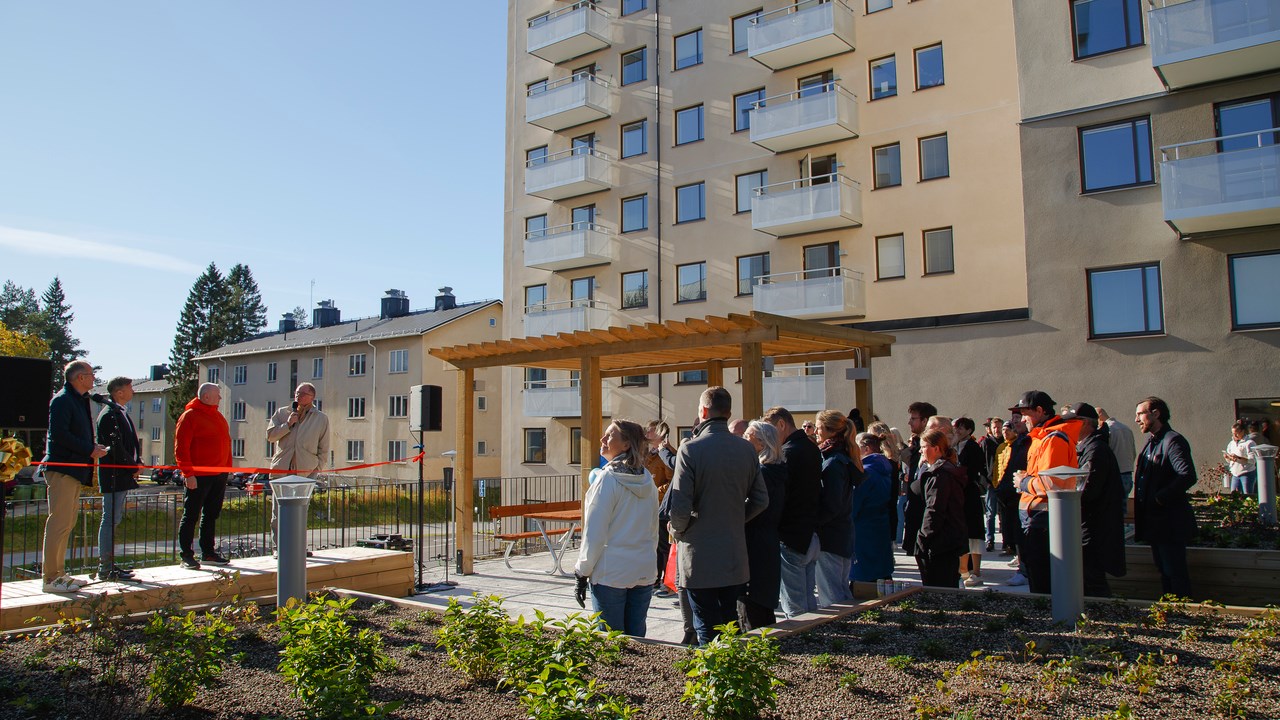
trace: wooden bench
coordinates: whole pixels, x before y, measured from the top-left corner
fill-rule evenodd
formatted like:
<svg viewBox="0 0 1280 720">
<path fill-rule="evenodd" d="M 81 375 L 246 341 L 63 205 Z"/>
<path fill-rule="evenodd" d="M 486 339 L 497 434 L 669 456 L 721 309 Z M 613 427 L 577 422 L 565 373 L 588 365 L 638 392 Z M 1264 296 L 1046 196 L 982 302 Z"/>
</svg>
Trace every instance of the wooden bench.
<svg viewBox="0 0 1280 720">
<path fill-rule="evenodd" d="M 508 517 L 520 517 L 528 513 L 581 510 L 581 501 L 562 501 L 555 502 L 492 506 L 488 509 L 491 520 L 498 520 Z M 511 533 L 495 533 L 495 539 L 506 543 L 503 558 L 506 565 L 510 568 L 510 555 L 517 543 L 522 540 L 544 537 L 542 531 L 524 531 Z M 545 531 L 547 537 L 559 536 L 569 532 L 569 528 L 549 529 Z"/>
</svg>

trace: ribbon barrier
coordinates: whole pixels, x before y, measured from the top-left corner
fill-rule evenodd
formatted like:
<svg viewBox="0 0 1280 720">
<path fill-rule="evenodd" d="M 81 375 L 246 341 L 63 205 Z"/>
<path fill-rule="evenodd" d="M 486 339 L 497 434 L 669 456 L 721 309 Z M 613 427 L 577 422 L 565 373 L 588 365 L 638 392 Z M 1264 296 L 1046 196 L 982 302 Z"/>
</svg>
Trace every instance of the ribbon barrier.
<svg viewBox="0 0 1280 720">
<path fill-rule="evenodd" d="M 297 470 L 248 467 L 196 466 L 191 467 L 192 475 L 207 475 L 237 472 L 290 475 L 296 474 Z M 45 462 L 36 462 L 43 467 L 78 467 L 122 469 L 147 469 L 182 470 L 178 465 L 151 465 Z M 421 463 L 425 457 L 425 451 L 403 460 L 367 463 L 329 470 L 325 473 L 341 473 L 381 466 L 398 464 Z"/>
</svg>

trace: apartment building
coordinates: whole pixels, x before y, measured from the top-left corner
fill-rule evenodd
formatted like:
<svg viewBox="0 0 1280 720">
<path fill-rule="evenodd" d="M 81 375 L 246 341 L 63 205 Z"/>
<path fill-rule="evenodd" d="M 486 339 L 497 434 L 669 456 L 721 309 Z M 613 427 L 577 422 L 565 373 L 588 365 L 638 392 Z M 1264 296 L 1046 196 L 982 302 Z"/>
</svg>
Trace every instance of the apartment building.
<svg viewBox="0 0 1280 720">
<path fill-rule="evenodd" d="M 572 3 L 549 0 L 510 1 L 504 295 L 510 308 L 503 334 L 516 337 L 754 311 L 910 334 L 912 338 L 872 364 L 875 408 L 900 421 L 924 374 L 948 386 L 931 397 L 952 412 L 991 413 L 1011 393 L 977 381 L 1010 347 L 976 348 L 958 364 L 936 351 L 932 338 L 953 328 L 998 327 L 1029 317 L 1014 11 L 1007 1 L 871 0 L 816 2 L 608 0 Z M 576 377 L 513 368 L 505 375 L 513 403 L 506 415 L 503 474 L 572 473 L 579 468 Z M 606 380 L 604 412 L 641 421 L 661 416 L 687 433 L 706 375 L 691 372 Z M 764 401 L 802 411 L 854 407 L 854 380 L 867 372 L 849 361 L 767 369 Z M 735 371 L 724 379 L 737 400 Z"/>
<path fill-rule="evenodd" d="M 346 477 L 409 480 L 418 478 L 417 466 L 403 461 L 416 455 L 417 438 L 409 432 L 409 389 L 417 384 L 442 386 L 443 430 L 425 433 L 424 477 L 439 480 L 452 465 L 446 451 L 465 452 L 454 445 L 456 373 L 425 352 L 431 347 L 497 340 L 502 330 L 502 302 L 493 300 L 458 305 L 450 287 L 442 288 L 432 309 L 409 311 L 409 296 L 398 290 L 387 291 L 378 316 L 342 321 L 340 310 L 329 301 L 318 302 L 311 327 L 296 329 L 287 315 L 277 331 L 197 357 L 201 381 L 216 382 L 222 387 L 221 409 L 229 421 L 234 462 L 239 467 L 267 467 L 275 447 L 265 439 L 269 420 L 279 407 L 288 407 L 299 382 L 311 382 L 318 388 L 316 404 L 330 419 L 330 466 L 335 469 L 376 462 L 395 463 L 353 472 Z M 476 372 L 476 445 L 474 449 L 474 477 L 497 477 L 500 467 L 502 395 L 498 371 Z"/>
</svg>

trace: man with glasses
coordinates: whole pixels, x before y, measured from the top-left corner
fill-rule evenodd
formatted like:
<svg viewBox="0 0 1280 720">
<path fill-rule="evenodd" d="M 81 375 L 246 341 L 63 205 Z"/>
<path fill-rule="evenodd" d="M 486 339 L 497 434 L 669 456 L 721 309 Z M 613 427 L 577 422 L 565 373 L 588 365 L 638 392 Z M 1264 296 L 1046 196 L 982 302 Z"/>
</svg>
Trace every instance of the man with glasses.
<svg viewBox="0 0 1280 720">
<path fill-rule="evenodd" d="M 317 390 L 311 382 L 303 382 L 296 387 L 292 407 L 281 408 L 272 416 L 267 432 L 267 440 L 278 445 L 270 465 L 273 470 L 290 470 L 295 474 L 314 479 L 325 462 L 329 452 L 329 422 L 326 416 L 314 406 Z M 278 510 L 273 493 L 271 525 L 274 546 L 278 533 Z"/>
<path fill-rule="evenodd" d="M 1135 474 L 1135 540 L 1151 544 L 1154 562 L 1161 576 L 1163 594 L 1175 594 L 1181 597 L 1191 597 L 1192 590 L 1185 548 L 1196 531 L 1196 522 L 1187 493 L 1198 482 L 1188 440 L 1170 427 L 1171 413 L 1165 401 L 1155 396 L 1146 398 L 1136 406 L 1135 421 L 1140 431 L 1151 436 L 1138 456 Z"/>
</svg>

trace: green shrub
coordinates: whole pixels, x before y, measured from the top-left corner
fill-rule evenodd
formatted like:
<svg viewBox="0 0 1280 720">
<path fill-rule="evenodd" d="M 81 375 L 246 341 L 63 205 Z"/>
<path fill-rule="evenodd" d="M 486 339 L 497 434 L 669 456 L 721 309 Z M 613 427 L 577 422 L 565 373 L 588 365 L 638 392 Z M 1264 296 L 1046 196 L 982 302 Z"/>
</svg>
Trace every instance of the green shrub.
<svg viewBox="0 0 1280 720">
<path fill-rule="evenodd" d="M 636 716 L 638 709 L 627 704 L 623 698 L 601 692 L 596 680 L 582 677 L 586 666 L 573 663 L 562 664 L 554 663 L 544 668 L 537 678 L 526 685 L 519 702 L 536 720 L 626 720 Z"/>
<path fill-rule="evenodd" d="M 842 674 L 838 682 L 838 687 L 851 692 L 856 692 L 861 685 L 862 677 L 859 673 L 853 672 L 847 672 Z"/>
<path fill-rule="evenodd" d="M 535 610 L 535 620 L 527 621 L 521 616 L 514 625 L 509 625 L 500 637 L 498 677 L 499 685 L 523 691 L 527 685 L 539 679 L 545 684 L 555 680 L 557 675 L 556 667 L 574 668 L 574 672 L 585 675 L 587 669 L 599 661 L 617 659 L 625 640 L 619 631 L 599 631 L 598 614 L 588 616 L 572 613 L 564 619 L 548 621 L 544 613 Z"/>
<path fill-rule="evenodd" d="M 767 629 L 758 637 L 741 637 L 735 622 L 716 627 L 720 635 L 705 646 L 693 650 L 688 659 L 677 662 L 677 668 L 685 672 L 687 679 L 681 701 L 691 706 L 696 714 L 705 717 L 734 719 L 757 718 L 766 710 L 776 708 L 777 688 L 783 684 L 771 672 L 781 656 L 776 643 L 767 637 Z"/>
<path fill-rule="evenodd" d="M 477 594 L 471 608 L 465 608 L 454 598 L 450 598 L 443 625 L 437 634 L 437 646 L 445 649 L 448 664 L 478 681 L 492 681 L 497 680 L 502 659 L 503 639 L 510 627 L 506 613 L 502 608 L 502 598 L 497 596 L 482 597 Z"/>
<path fill-rule="evenodd" d="M 235 627 L 220 614 L 209 612 L 200 617 L 192 610 L 184 615 L 162 613 L 152 616 L 145 630 L 147 649 L 154 661 L 154 666 L 147 679 L 148 700 L 158 702 L 168 709 L 176 708 L 195 700 L 198 687 L 208 684 L 221 673 L 227 649 Z"/>
<path fill-rule="evenodd" d="M 914 658 L 909 655 L 901 654 L 887 658 L 886 662 L 889 667 L 906 672 L 914 662 Z"/>
</svg>

